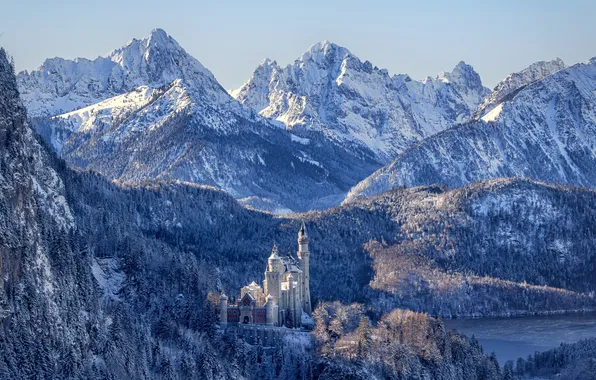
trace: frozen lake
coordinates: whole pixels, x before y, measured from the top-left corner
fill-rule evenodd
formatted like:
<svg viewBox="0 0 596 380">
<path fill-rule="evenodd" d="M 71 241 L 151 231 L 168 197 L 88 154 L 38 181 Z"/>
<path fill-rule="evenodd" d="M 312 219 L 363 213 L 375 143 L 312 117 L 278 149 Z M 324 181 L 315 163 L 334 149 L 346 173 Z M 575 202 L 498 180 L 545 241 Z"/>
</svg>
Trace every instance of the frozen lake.
<svg viewBox="0 0 596 380">
<path fill-rule="evenodd" d="M 596 337 L 596 313 L 585 313 L 581 314 L 501 318 L 492 318 L 449 320 L 445 320 L 445 325 L 469 336 L 474 334 L 486 353 L 495 352 L 500 363 L 504 363 L 508 360 L 515 360 L 519 357 L 525 358 L 536 351 L 544 351 L 559 346 L 561 342 L 572 343 L 588 337 Z"/>
</svg>

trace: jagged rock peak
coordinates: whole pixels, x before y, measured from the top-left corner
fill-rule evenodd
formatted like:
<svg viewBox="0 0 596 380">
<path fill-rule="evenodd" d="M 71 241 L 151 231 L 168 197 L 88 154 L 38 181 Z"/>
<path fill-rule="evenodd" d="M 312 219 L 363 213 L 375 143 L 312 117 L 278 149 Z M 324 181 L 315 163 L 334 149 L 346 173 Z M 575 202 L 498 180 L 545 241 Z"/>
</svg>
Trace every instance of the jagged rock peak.
<svg viewBox="0 0 596 380">
<path fill-rule="evenodd" d="M 140 86 L 146 85 L 156 88 L 181 78 L 198 97 L 207 98 L 219 103 L 231 100 L 210 71 L 203 66 L 199 61 L 190 55 L 170 36 L 163 29 L 154 29 L 148 36 L 140 40 L 134 38 L 122 47 L 114 50 L 104 57 L 99 57 L 93 60 L 82 58 L 71 60 L 56 58 L 46 60 L 39 69 L 30 72 L 20 72 L 17 78 L 22 97 L 30 116 L 51 116 L 75 110 L 130 91 Z"/>
<path fill-rule="evenodd" d="M 444 72 L 439 74 L 437 78 L 443 79 L 451 83 L 454 83 L 471 86 L 482 86 L 482 82 L 480 76 L 471 65 L 468 64 L 461 60 L 454 68 L 451 72 Z"/>
<path fill-rule="evenodd" d="M 362 149 L 380 163 L 387 163 L 397 155 L 423 138 L 449 127 L 456 123 L 466 121 L 490 91 L 482 85 L 479 75 L 468 65 L 461 61 L 452 72 L 441 74 L 421 82 L 413 81 L 406 75 L 390 76 L 387 70 L 378 68 L 368 61 L 362 61 L 345 48 L 328 41 L 322 41 L 313 45 L 290 65 L 280 68 L 267 60 L 257 68 L 249 80 L 241 88 L 229 92 L 234 98 L 265 117 L 277 120 L 296 133 L 321 133 L 324 137 L 352 152 L 355 147 Z"/>
<path fill-rule="evenodd" d="M 154 41 L 164 41 L 169 39 L 173 40 L 163 29 L 159 28 L 156 28 L 151 31 L 150 36 L 149 38 Z"/>
</svg>

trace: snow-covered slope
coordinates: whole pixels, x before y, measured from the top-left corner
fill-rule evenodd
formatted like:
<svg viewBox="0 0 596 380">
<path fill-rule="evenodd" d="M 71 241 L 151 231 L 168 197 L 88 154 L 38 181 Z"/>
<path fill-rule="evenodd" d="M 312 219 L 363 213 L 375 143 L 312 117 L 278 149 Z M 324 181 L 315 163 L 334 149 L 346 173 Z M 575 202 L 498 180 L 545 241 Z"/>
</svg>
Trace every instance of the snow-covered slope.
<svg viewBox="0 0 596 380">
<path fill-rule="evenodd" d="M 589 61 L 566 68 L 522 88 L 488 113 L 480 120 L 452 128 L 427 139 L 417 146 L 403 153 L 390 164 L 379 170 L 352 189 L 346 200 L 383 192 L 393 187 L 426 184 L 443 184 L 451 186 L 459 186 L 482 179 L 500 177 L 527 177 L 557 183 L 596 187 L 596 57 Z"/>
<path fill-rule="evenodd" d="M 33 111 L 35 128 L 70 165 L 96 171 L 113 179 L 136 182 L 159 179 L 175 179 L 220 187 L 249 205 L 269 205 L 268 210 L 284 212 L 328 207 L 341 201 L 350 187 L 381 166 L 373 160 L 343 151 L 322 138 L 302 138 L 288 132 L 260 116 L 231 97 L 199 62 L 190 56 L 170 37 L 160 30 L 154 30 L 147 39 L 130 41 L 124 48 L 116 50 L 107 57 L 91 61 L 80 59 L 74 61 L 48 60 L 39 71 L 21 74 L 19 83 Z M 62 61 L 60 75 L 47 76 L 47 65 Z M 79 84 L 89 82 L 90 78 L 99 83 L 95 92 Z M 56 110 L 68 103 L 68 112 L 53 115 Z M 90 69 L 110 65 L 109 76 L 106 70 Z"/>
<path fill-rule="evenodd" d="M 376 160 L 383 163 L 388 162 L 399 153 L 423 139 L 453 125 L 466 120 L 490 91 L 481 85 L 480 77 L 471 67 L 461 61 L 451 73 L 443 73 L 435 78 L 428 78 L 420 82 L 411 80 L 407 75 L 390 76 L 387 71 L 375 67 L 368 61 L 363 62 L 347 49 L 326 41 L 314 45 L 292 64 L 282 69 L 275 61 L 267 60 L 258 66 L 250 79 L 240 88 L 229 92 L 238 100 L 266 117 L 278 120 L 295 133 L 302 134 L 315 132 L 349 150 L 355 147 L 371 151 Z"/>
<path fill-rule="evenodd" d="M 480 105 L 474 114 L 475 118 L 482 118 L 504 101 L 513 96 L 524 87 L 538 80 L 540 80 L 566 67 L 564 63 L 559 57 L 551 61 L 542 61 L 536 62 L 520 72 L 512 73 L 499 83 L 495 88 L 484 100 Z"/>
</svg>

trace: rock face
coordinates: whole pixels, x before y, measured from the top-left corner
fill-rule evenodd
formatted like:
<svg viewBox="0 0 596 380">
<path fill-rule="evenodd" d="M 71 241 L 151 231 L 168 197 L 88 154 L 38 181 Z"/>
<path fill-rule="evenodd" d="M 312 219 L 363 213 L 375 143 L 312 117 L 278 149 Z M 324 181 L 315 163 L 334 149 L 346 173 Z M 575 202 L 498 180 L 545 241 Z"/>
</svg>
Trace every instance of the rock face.
<svg viewBox="0 0 596 380">
<path fill-rule="evenodd" d="M 596 58 L 592 60 L 556 71 L 563 63 L 555 60 L 548 70 L 534 70 L 544 64 L 525 70 L 525 74 L 512 75 L 506 80 L 513 92 L 503 96 L 495 93 L 506 91 L 506 84 L 497 86 L 497 90 L 488 99 L 505 99 L 497 105 L 487 101 L 482 109 L 493 109 L 478 120 L 451 128 L 427 139 L 420 144 L 397 157 L 393 162 L 379 170 L 352 189 L 346 201 L 383 192 L 393 187 L 429 184 L 441 184 L 456 187 L 486 178 L 509 177 L 527 177 L 549 182 L 590 187 L 596 187 Z M 556 72 L 536 81 L 531 80 L 550 71 Z"/>
<path fill-rule="evenodd" d="M 402 151 L 417 143 L 422 139 L 467 119 L 490 91 L 482 85 L 480 78 L 470 65 L 460 62 L 453 71 L 420 81 L 414 81 L 406 75 L 390 76 L 387 71 L 375 67 L 368 61 L 363 62 L 343 47 L 325 41 L 314 45 L 292 64 L 282 69 L 276 62 L 267 59 L 257 68 L 250 79 L 239 89 L 230 92 L 233 97 L 262 115 L 282 122 L 288 129 L 299 135 L 317 133 L 350 151 L 355 147 L 369 151 L 378 162 L 387 163 Z"/>
<path fill-rule="evenodd" d="M 209 71 L 161 30 L 154 30 L 147 39 L 130 41 L 126 46 L 94 61 L 79 59 L 72 61 L 57 59 L 47 60 L 37 72 L 19 74 L 18 80 L 24 100 L 35 120 L 35 128 L 70 165 L 95 171 L 114 179 L 130 182 L 159 179 L 175 179 L 220 187 L 248 204 L 275 212 L 302 211 L 326 207 L 339 203 L 350 187 L 381 166 L 371 158 L 343 151 L 320 137 L 301 138 L 279 128 L 229 96 Z"/>
</svg>

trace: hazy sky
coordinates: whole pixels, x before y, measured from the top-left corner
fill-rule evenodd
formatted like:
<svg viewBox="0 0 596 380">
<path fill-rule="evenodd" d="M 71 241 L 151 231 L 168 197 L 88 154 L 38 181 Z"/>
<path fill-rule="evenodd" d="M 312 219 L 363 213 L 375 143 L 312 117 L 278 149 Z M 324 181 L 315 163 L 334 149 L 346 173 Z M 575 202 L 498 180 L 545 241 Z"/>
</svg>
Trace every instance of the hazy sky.
<svg viewBox="0 0 596 380">
<path fill-rule="evenodd" d="M 313 44 L 322 40 L 329 40 L 347 48 L 363 60 L 368 60 L 378 67 L 388 69 L 391 74 L 406 73 L 418 79 L 452 69 L 461 59 L 474 66 L 487 86 L 492 88 L 497 82 L 511 72 L 520 70 L 537 60 L 549 60 L 559 56 L 568 64 L 584 61 L 596 55 L 596 1 L 570 0 L 430 1 L 347 1 L 304 0 L 300 1 L 219 0 L 215 1 L 188 0 L 56 1 L 3 0 L 0 16 L 0 44 L 14 57 L 17 70 L 37 68 L 48 56 L 95 58 L 123 45 L 132 37 L 143 38 L 155 27 L 163 28 L 187 50 L 213 72 L 225 88 L 235 88 L 242 84 L 265 57 L 277 60 L 282 66 L 292 62 Z"/>
</svg>

